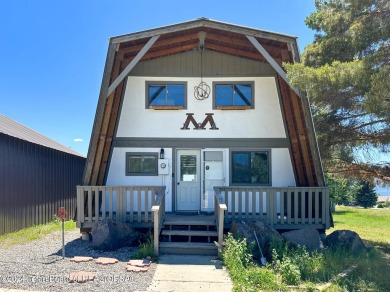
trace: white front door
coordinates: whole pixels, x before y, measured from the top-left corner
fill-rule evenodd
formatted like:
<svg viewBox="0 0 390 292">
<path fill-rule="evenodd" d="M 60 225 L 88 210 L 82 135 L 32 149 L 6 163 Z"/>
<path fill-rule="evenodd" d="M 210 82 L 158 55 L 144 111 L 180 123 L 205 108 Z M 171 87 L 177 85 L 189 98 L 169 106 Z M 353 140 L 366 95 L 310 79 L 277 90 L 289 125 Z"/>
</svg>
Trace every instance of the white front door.
<svg viewBox="0 0 390 292">
<path fill-rule="evenodd" d="M 214 211 L 214 186 L 225 186 L 225 170 L 226 166 L 225 157 L 226 151 L 223 149 L 206 149 L 202 151 L 202 171 L 203 181 L 202 188 L 203 186 L 202 203 L 202 211 L 210 212 Z"/>
<path fill-rule="evenodd" d="M 200 163 L 200 150 L 177 150 L 177 164 L 176 177 L 177 184 L 176 193 L 176 207 L 177 211 L 200 211 L 200 192 L 201 188 Z"/>
</svg>

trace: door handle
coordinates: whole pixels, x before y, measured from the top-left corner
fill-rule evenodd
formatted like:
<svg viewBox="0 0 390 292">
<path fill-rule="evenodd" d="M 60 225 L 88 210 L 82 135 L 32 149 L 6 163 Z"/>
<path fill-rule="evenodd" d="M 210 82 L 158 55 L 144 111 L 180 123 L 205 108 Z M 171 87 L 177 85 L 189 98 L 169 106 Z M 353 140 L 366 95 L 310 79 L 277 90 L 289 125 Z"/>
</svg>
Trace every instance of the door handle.
<svg viewBox="0 0 390 292">
<path fill-rule="evenodd" d="M 180 185 L 180 182 L 177 182 L 177 185 Z"/>
</svg>

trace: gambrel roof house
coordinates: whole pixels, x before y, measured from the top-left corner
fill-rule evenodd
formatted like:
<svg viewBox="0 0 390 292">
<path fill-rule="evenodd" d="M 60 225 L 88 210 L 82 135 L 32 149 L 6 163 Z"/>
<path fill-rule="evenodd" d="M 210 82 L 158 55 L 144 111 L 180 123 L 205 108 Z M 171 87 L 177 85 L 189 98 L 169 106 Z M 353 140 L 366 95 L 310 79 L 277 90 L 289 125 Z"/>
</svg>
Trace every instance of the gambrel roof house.
<svg viewBox="0 0 390 292">
<path fill-rule="evenodd" d="M 295 229 L 310 225 L 322 230 L 330 225 L 329 201 L 307 97 L 289 85 L 282 63 L 300 61 L 296 37 L 201 18 L 196 20 L 116 37 L 110 39 L 105 68 L 87 160 L 83 186 L 79 187 L 79 203 L 78 225 L 86 232 L 96 221 L 106 217 L 141 225 L 154 224 L 155 240 L 167 237 L 172 247 L 174 238 L 184 235 L 188 241 L 201 234 L 191 233 L 179 234 L 163 229 L 185 219 L 179 216 L 184 213 L 201 214 L 190 218 L 198 223 L 213 217 L 203 218 L 204 214 L 214 214 L 212 224 L 220 241 L 223 228 L 235 220 L 263 219 L 278 229 Z M 162 241 L 159 246 L 165 253 L 168 249 Z M 208 243 L 213 236 L 208 233 Z"/>
</svg>

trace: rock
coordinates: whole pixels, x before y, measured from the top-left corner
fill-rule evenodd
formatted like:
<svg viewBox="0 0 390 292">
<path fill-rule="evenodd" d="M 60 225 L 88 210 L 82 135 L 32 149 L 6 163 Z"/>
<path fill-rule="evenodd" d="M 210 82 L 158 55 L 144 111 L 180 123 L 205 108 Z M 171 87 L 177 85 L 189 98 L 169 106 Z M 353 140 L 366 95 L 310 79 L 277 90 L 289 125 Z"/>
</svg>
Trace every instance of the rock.
<svg viewBox="0 0 390 292">
<path fill-rule="evenodd" d="M 103 250 L 114 250 L 122 247 L 131 245 L 137 238 L 137 235 L 131 225 L 127 223 L 117 222 L 110 219 L 105 219 L 98 222 L 92 227 L 92 240 L 91 244 L 94 249 Z"/>
<path fill-rule="evenodd" d="M 146 272 L 148 271 L 148 267 L 140 267 L 128 265 L 127 267 L 126 265 L 126 270 L 129 272 Z"/>
<path fill-rule="evenodd" d="M 270 259 L 271 253 L 270 245 L 272 241 L 283 241 L 283 239 L 279 233 L 273 228 L 267 224 L 261 221 L 257 221 L 247 222 L 239 221 L 241 222 L 233 222 L 231 227 L 230 232 L 236 237 L 246 238 L 248 243 L 252 243 L 254 245 L 253 254 L 254 258 L 260 259 L 261 255 L 253 232 L 256 232 L 258 240 L 262 250 L 264 256 Z"/>
<path fill-rule="evenodd" d="M 151 265 L 151 261 L 150 261 L 146 259 L 142 259 L 144 260 L 131 260 L 126 264 L 129 265 L 140 267 L 144 267 L 148 266 L 147 267 Z"/>
<path fill-rule="evenodd" d="M 86 262 L 91 261 L 94 259 L 91 257 L 76 256 L 71 259 L 70 260 L 70 261 L 78 263 L 82 262 Z"/>
<path fill-rule="evenodd" d="M 345 249 L 355 254 L 359 253 L 367 248 L 364 243 L 356 232 L 349 230 L 336 230 L 327 236 L 325 241 L 325 245 L 333 249 Z"/>
<path fill-rule="evenodd" d="M 301 246 L 305 246 L 306 250 L 311 252 L 314 251 L 319 251 L 323 249 L 323 245 L 320 236 L 319 232 L 314 228 L 312 228 L 308 227 L 303 229 L 290 231 L 283 233 L 282 236 L 285 240 L 289 242 L 293 245 L 296 246 L 300 245 Z"/>
<path fill-rule="evenodd" d="M 108 265 L 118 263 L 118 259 L 114 258 L 102 257 L 100 257 L 95 260 L 96 265 L 97 264 Z"/>
</svg>

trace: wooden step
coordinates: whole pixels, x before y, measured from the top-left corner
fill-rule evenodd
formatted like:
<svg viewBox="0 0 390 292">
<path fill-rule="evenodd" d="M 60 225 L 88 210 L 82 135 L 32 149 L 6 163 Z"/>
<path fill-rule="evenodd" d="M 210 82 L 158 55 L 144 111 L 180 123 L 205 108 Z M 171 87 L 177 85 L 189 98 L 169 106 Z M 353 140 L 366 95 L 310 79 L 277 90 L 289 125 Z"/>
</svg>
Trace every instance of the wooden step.
<svg viewBox="0 0 390 292">
<path fill-rule="evenodd" d="M 188 225 L 209 226 L 216 226 L 216 224 L 214 220 L 181 220 L 183 221 L 167 219 L 165 220 L 164 220 L 163 224 L 167 226 L 168 225 Z"/>
<path fill-rule="evenodd" d="M 193 216 L 173 215 L 167 215 L 163 223 L 166 226 L 173 225 L 177 225 L 177 226 L 182 225 L 186 225 L 205 226 L 214 226 L 216 225 L 214 216 L 210 216 L 200 215 Z"/>
<path fill-rule="evenodd" d="M 160 248 L 160 253 L 177 254 L 185 254 L 206 255 L 217 255 L 218 251 L 217 247 L 214 243 L 210 243 L 180 242 L 161 242 L 159 246 Z"/>
<path fill-rule="evenodd" d="M 164 225 L 209 225 L 213 226 L 216 225 L 215 220 L 185 220 L 179 221 L 181 220 L 175 220 L 167 219 L 165 220 L 164 221 Z"/>
<path fill-rule="evenodd" d="M 205 236 L 210 237 L 208 236 L 213 236 L 217 237 L 218 235 L 217 231 L 206 231 L 188 230 L 162 230 L 161 234 L 163 235 L 174 236 L 172 235 L 185 236 Z"/>
</svg>

